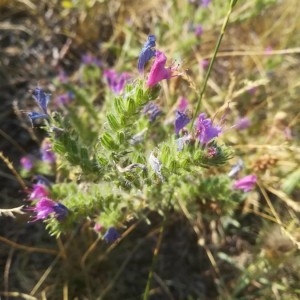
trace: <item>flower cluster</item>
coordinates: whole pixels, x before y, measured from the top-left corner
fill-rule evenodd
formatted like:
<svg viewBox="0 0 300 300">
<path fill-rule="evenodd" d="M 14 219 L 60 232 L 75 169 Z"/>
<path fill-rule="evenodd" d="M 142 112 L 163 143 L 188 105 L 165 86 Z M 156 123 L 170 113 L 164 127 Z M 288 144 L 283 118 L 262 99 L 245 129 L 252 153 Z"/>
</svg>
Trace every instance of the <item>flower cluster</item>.
<svg viewBox="0 0 300 300">
<path fill-rule="evenodd" d="M 32 206 L 27 210 L 35 212 L 34 214 L 32 222 L 40 220 L 44 220 L 52 216 L 58 220 L 61 221 L 67 216 L 69 212 L 66 206 L 53 200 L 49 198 L 50 194 L 50 183 L 45 177 L 41 176 L 37 176 L 38 181 L 34 184 L 32 189 L 28 196 L 28 200 Z"/>
<path fill-rule="evenodd" d="M 145 64 L 153 57 L 155 57 L 154 62 L 151 67 L 146 84 L 147 87 L 151 88 L 158 84 L 161 81 L 165 79 L 169 79 L 174 76 L 174 72 L 175 68 L 171 67 L 166 67 L 166 63 L 167 59 L 166 55 L 162 52 L 154 48 L 156 44 L 156 37 L 153 35 L 149 35 L 147 41 L 144 45 L 139 56 L 138 63 L 138 68 L 139 72 L 143 72 Z"/>
<path fill-rule="evenodd" d="M 82 195 L 83 199 L 92 204 L 93 210 L 88 208 L 84 212 L 86 217 L 94 218 L 96 212 L 101 216 L 99 223 L 94 221 L 94 231 L 101 235 L 106 242 L 113 243 L 121 236 L 115 226 L 122 221 L 119 212 L 127 209 L 123 204 L 117 207 L 115 211 L 108 210 L 100 201 L 115 201 L 115 194 L 111 193 L 111 182 L 106 186 L 108 180 L 114 182 L 125 192 L 133 187 L 141 191 L 145 188 L 149 193 L 149 198 L 154 199 L 156 195 L 152 194 L 151 184 L 159 182 L 155 190 L 162 198 L 166 197 L 164 192 L 171 180 L 184 181 L 188 172 L 192 177 L 203 167 L 222 165 L 232 156 L 229 150 L 218 144 L 218 138 L 223 132 L 223 118 L 217 123 L 205 113 L 195 114 L 192 120 L 192 106 L 186 98 L 180 97 L 175 113 L 163 123 L 169 124 L 168 120 L 172 120 L 174 127 L 173 136 L 164 128 L 159 128 L 160 121 L 163 117 L 161 101 L 156 101 L 160 82 L 176 76 L 175 68 L 166 66 L 167 60 L 166 54 L 156 48 L 156 37 L 150 34 L 140 53 L 137 66 L 139 73 L 143 73 L 147 62 L 151 63 L 150 70 L 145 79 L 132 80 L 132 75 L 126 72 L 119 73 L 112 69 L 101 70 L 90 65 L 101 66 L 93 56 L 83 57 L 83 64 L 90 66 L 82 69 L 86 72 L 87 83 L 100 81 L 88 79 L 95 73 L 103 76 L 112 92 L 116 95 L 112 101 L 103 104 L 106 117 L 102 126 L 97 127 L 103 119 L 95 109 L 93 100 L 87 101 L 89 93 L 88 89 L 81 90 L 70 86 L 71 91 L 57 98 L 60 106 L 68 104 L 73 98 L 78 100 L 78 106 L 86 110 L 79 110 L 76 105 L 62 110 L 69 113 L 65 118 L 58 112 L 50 119 L 48 111 L 50 96 L 39 87 L 34 90 L 33 96 L 40 109 L 40 113 L 32 111 L 30 119 L 49 118 L 51 122 L 50 137 L 44 140 L 40 149 L 40 161 L 51 165 L 51 171 L 56 165 L 56 157 L 53 148 L 65 157 L 70 165 L 61 166 L 71 173 L 73 167 L 81 167 L 82 178 L 101 178 L 104 188 L 98 191 L 98 184 Z M 33 221 L 55 219 L 59 221 L 72 216 L 66 206 L 73 207 L 81 205 L 80 201 L 71 203 L 73 197 L 69 196 L 67 202 L 63 202 L 64 192 L 53 192 L 62 203 L 52 198 L 51 190 L 56 188 L 48 183 L 40 180 L 33 185 L 28 197 L 31 207 L 28 209 L 34 212 Z M 239 162 L 228 174 L 229 180 L 232 180 L 232 186 L 226 184 L 231 193 L 237 195 L 232 189 L 248 192 L 254 189 L 257 179 L 253 174 L 236 180 L 244 164 Z M 35 164 L 28 155 L 21 162 L 24 169 L 35 173 Z M 240 130 L 248 126 L 247 119 L 242 119 L 236 127 Z M 72 215 L 74 219 L 84 210 L 74 209 Z M 196 35 L 200 36 L 203 28 L 199 25 Z M 85 115 L 73 116 L 78 112 L 84 111 Z M 128 80 L 132 82 L 126 86 L 126 93 L 122 93 Z M 181 192 L 181 188 L 177 184 L 174 188 Z M 83 192 L 79 186 L 75 194 Z M 89 138 L 90 128 L 94 130 Z M 158 207 L 153 199 L 154 209 Z M 97 129 L 103 130 L 99 136 Z M 162 203 L 173 201 L 164 199 Z M 145 141 L 150 136 L 152 141 Z M 149 118 L 148 123 L 143 115 Z M 65 182 L 68 187 L 68 177 Z M 92 143 L 97 140 L 97 145 Z M 150 129 L 154 121 L 155 125 Z"/>
<path fill-rule="evenodd" d="M 215 138 L 219 136 L 219 135 L 222 131 L 221 127 L 217 125 L 214 125 L 211 119 L 206 117 L 206 113 L 200 113 L 195 124 L 195 127 L 193 132 L 192 135 L 196 137 L 199 141 L 201 145 L 206 145 Z M 175 132 L 177 136 L 181 130 L 189 123 L 191 119 L 190 118 L 186 112 L 186 110 L 182 111 L 181 109 L 176 111 L 175 122 L 174 121 Z"/>
<path fill-rule="evenodd" d="M 60 203 L 54 201 L 46 197 L 41 197 L 35 205 L 31 210 L 35 213 L 35 217 L 32 221 L 44 220 L 52 216 L 58 220 L 59 221 L 61 221 L 66 218 L 69 212 L 69 211 L 66 206 Z"/>
</svg>

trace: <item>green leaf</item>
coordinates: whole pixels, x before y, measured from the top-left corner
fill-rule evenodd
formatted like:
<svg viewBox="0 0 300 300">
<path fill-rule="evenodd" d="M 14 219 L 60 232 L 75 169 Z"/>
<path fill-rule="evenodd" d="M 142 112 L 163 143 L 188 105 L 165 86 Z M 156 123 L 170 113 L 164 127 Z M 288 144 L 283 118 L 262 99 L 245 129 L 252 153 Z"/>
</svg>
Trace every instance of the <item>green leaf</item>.
<svg viewBox="0 0 300 300">
<path fill-rule="evenodd" d="M 116 131 L 120 129 L 121 127 L 121 126 L 117 119 L 113 114 L 109 113 L 108 115 L 107 113 L 107 119 L 110 126 L 112 130 Z"/>
<path fill-rule="evenodd" d="M 136 107 L 134 99 L 130 98 L 129 98 L 125 101 L 127 102 L 126 105 L 126 110 L 129 115 L 133 115 L 136 111 Z"/>
<path fill-rule="evenodd" d="M 103 147 L 105 147 L 107 149 L 112 150 L 116 150 L 114 151 L 118 150 L 119 147 L 118 146 L 115 142 L 113 138 L 109 133 L 105 132 L 100 139 L 100 141 Z"/>
<path fill-rule="evenodd" d="M 288 194 L 291 194 L 295 188 L 299 185 L 300 179 L 300 169 L 297 169 L 286 177 L 283 182 L 282 187 L 283 191 Z"/>
<path fill-rule="evenodd" d="M 114 101 L 114 107 L 116 111 L 119 115 L 123 115 L 125 111 L 124 102 L 125 101 L 121 98 L 115 98 Z"/>
</svg>

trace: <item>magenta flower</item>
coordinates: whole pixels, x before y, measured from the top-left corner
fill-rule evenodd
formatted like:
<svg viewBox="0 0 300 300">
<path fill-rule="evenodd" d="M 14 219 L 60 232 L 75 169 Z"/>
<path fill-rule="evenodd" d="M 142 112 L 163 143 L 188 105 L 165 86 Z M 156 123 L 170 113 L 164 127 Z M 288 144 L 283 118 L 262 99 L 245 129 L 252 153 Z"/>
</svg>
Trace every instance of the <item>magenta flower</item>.
<svg viewBox="0 0 300 300">
<path fill-rule="evenodd" d="M 26 171 L 30 171 L 33 167 L 33 163 L 32 159 L 28 156 L 23 156 L 20 160 L 21 167 Z"/>
<path fill-rule="evenodd" d="M 55 163 L 56 159 L 55 153 L 52 150 L 52 146 L 48 139 L 44 140 L 42 144 L 40 149 L 41 157 L 42 161 L 52 164 L 53 163 Z"/>
<path fill-rule="evenodd" d="M 102 225 L 100 223 L 96 222 L 93 228 L 96 233 L 97 231 L 97 233 L 101 231 L 102 227 Z"/>
<path fill-rule="evenodd" d="M 233 188 L 236 189 L 242 190 L 242 191 L 246 192 L 250 191 L 254 188 L 257 181 L 257 176 L 253 175 L 249 175 L 235 181 L 233 184 Z"/>
<path fill-rule="evenodd" d="M 179 102 L 177 108 L 177 110 L 181 112 L 185 112 L 185 111 L 187 108 L 189 103 L 187 99 L 185 97 L 181 97 L 178 101 Z"/>
<path fill-rule="evenodd" d="M 52 215 L 57 219 L 60 220 L 64 219 L 67 215 L 69 211 L 68 210 L 63 204 L 56 202 L 48 198 L 44 197 L 37 202 L 35 206 L 32 210 L 36 213 L 36 215 L 33 221 L 42 220 L 46 219 Z"/>
<path fill-rule="evenodd" d="M 211 120 L 210 118 L 206 118 L 206 114 L 205 113 L 201 113 L 198 118 L 196 125 L 196 133 L 199 140 L 202 145 L 206 144 L 221 133 L 221 127 L 213 125 Z"/>
<path fill-rule="evenodd" d="M 29 196 L 29 200 L 35 200 L 40 199 L 49 195 L 49 192 L 48 187 L 41 183 L 37 183 L 33 185 L 33 188 Z"/>
<path fill-rule="evenodd" d="M 209 60 L 205 59 L 202 59 L 199 64 L 200 67 L 205 70 L 209 65 Z"/>
<path fill-rule="evenodd" d="M 199 24 L 195 26 L 194 31 L 196 37 L 200 37 L 202 35 L 203 31 L 203 27 Z"/>
<path fill-rule="evenodd" d="M 155 60 L 150 70 L 150 71 L 146 85 L 149 87 L 152 87 L 162 80 L 166 79 L 170 79 L 172 76 L 172 68 L 166 68 L 165 66 L 167 59 L 164 53 L 157 50 L 156 49 Z"/>
</svg>

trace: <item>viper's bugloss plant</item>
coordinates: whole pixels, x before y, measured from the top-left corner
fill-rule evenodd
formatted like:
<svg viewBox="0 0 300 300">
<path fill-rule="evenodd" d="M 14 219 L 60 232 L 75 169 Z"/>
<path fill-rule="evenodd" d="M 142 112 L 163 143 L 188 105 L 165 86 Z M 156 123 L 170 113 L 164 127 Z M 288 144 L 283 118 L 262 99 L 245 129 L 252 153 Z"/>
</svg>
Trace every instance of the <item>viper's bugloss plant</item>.
<svg viewBox="0 0 300 300">
<path fill-rule="evenodd" d="M 57 235 L 72 228 L 74 224 L 85 219 L 93 220 L 97 227 L 97 231 L 108 242 L 114 242 L 120 235 L 120 228 L 125 227 L 127 219 L 147 218 L 147 212 L 154 210 L 164 214 L 173 209 L 180 209 L 184 206 L 201 206 L 208 201 L 216 201 L 220 207 L 234 208 L 242 198 L 240 192 L 232 187 L 232 179 L 227 175 L 213 175 L 209 169 L 226 163 L 232 156 L 232 151 L 218 140 L 223 128 L 216 124 L 204 113 L 200 113 L 194 125 L 189 127 L 194 104 L 182 97 L 170 123 L 166 120 L 167 108 L 164 104 L 164 97 L 160 90 L 160 82 L 165 79 L 171 79 L 174 75 L 179 76 L 173 67 L 166 67 L 167 57 L 163 52 L 155 49 L 155 37 L 150 35 L 141 52 L 138 63 L 138 70 L 142 73 L 147 62 L 152 62 L 149 74 L 145 74 L 144 78 L 135 78 L 127 72 L 118 74 L 112 69 L 104 69 L 90 58 L 85 58 L 80 74 L 80 85 L 73 85 L 68 81 L 57 83 L 62 94 L 71 92 L 72 102 L 65 101 L 63 110 L 49 112 L 52 106 L 49 102 L 50 96 L 40 88 L 35 89 L 34 98 L 41 110 L 36 117 L 44 120 L 44 127 L 48 132 L 49 137 L 42 143 L 40 160 L 56 168 L 56 182 L 52 182 L 51 187 L 35 184 L 29 197 L 33 201 L 34 220 L 44 220 L 51 234 Z M 101 81 L 104 88 L 102 102 L 97 100 Z M 51 199 L 59 199 L 58 203 Z"/>
</svg>

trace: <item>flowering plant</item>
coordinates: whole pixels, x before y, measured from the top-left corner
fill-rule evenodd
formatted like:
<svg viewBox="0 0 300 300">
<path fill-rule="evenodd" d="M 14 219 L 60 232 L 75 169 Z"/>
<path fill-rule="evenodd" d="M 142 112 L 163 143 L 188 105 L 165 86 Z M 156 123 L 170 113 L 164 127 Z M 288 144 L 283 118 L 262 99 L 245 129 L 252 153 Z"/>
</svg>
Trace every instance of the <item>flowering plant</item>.
<svg viewBox="0 0 300 300">
<path fill-rule="evenodd" d="M 35 184 L 29 198 L 31 209 L 35 214 L 34 221 L 41 220 L 46 222 L 51 234 L 57 235 L 71 228 L 77 220 L 89 219 L 93 220 L 95 231 L 102 235 L 106 241 L 111 242 L 120 237 L 118 230 L 126 227 L 126 220 L 134 218 L 147 218 L 147 211 L 160 211 L 165 215 L 171 208 L 178 209 L 183 206 L 200 205 L 209 197 L 214 199 L 212 192 L 222 194 L 218 199 L 218 205 L 232 207 L 234 202 L 238 203 L 240 193 L 232 187 L 231 180 L 227 175 L 211 175 L 208 168 L 225 164 L 232 156 L 232 152 L 217 140 L 222 131 L 222 127 L 216 124 L 204 113 L 200 113 L 194 123 L 187 108 L 189 104 L 188 99 L 182 98 L 178 107 L 171 118 L 174 127 L 164 122 L 165 112 L 156 104 L 158 99 L 162 102 L 164 97 L 160 92 L 160 82 L 180 75 L 174 68 L 166 66 L 167 58 L 162 51 L 155 49 L 155 37 L 150 35 L 141 52 L 138 63 L 139 72 L 143 74 L 145 65 L 153 60 L 150 71 L 146 79 L 134 79 L 128 72 L 118 73 L 112 69 L 102 70 L 102 64 L 83 64 L 83 72 L 88 71 L 84 76 L 87 84 L 80 88 L 72 86 L 68 80 L 63 85 L 72 96 L 72 102 L 66 103 L 64 111 L 49 112 L 50 95 L 39 87 L 33 91 L 33 96 L 42 113 L 28 113 L 34 126 L 37 119 L 42 119 L 49 136 L 41 145 L 41 160 L 55 166 L 56 180 L 47 187 L 39 182 Z M 94 88 L 89 86 L 101 78 L 103 73 L 104 82 L 115 94 L 108 92 L 106 101 L 100 106 L 92 101 Z M 91 69 L 95 68 L 98 72 L 90 73 Z M 27 170 L 30 165 L 26 162 Z"/>
</svg>

